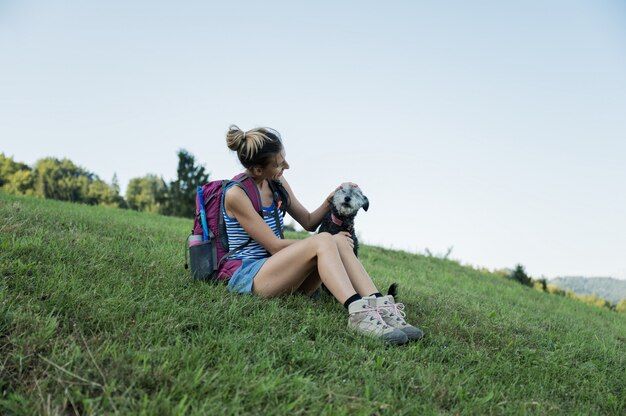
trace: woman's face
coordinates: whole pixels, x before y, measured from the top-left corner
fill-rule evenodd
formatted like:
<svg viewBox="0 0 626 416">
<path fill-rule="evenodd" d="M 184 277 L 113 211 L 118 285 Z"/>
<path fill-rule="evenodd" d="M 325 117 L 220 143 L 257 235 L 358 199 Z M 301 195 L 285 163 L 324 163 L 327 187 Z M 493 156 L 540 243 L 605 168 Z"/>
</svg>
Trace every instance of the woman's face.
<svg viewBox="0 0 626 416">
<path fill-rule="evenodd" d="M 268 179 L 272 179 L 277 180 L 283 175 L 284 170 L 289 169 L 290 166 L 286 160 L 286 155 L 284 149 L 281 152 L 277 153 L 275 157 L 270 159 L 270 161 L 267 166 L 263 170 L 265 175 Z"/>
</svg>

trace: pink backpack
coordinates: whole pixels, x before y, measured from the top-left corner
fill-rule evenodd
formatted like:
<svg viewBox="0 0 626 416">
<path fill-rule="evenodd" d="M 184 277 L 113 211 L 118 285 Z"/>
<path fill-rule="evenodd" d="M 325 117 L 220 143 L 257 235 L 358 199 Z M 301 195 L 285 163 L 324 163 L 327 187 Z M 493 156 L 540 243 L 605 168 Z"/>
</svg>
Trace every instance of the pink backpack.
<svg viewBox="0 0 626 416">
<path fill-rule="evenodd" d="M 240 173 L 230 180 L 218 180 L 212 181 L 202 186 L 203 207 L 201 207 L 200 198 L 196 197 L 196 203 L 194 225 L 192 232 L 188 239 L 191 271 L 195 280 L 222 281 L 227 281 L 241 265 L 241 259 L 228 260 L 228 257 L 249 244 L 251 240 L 238 247 L 229 247 L 224 218 L 222 214 L 222 201 L 225 188 L 233 183 L 244 191 L 250 199 L 256 211 L 263 217 L 260 195 L 256 183 L 244 173 Z M 284 215 L 289 203 L 289 195 L 279 181 L 269 181 L 273 194 L 275 216 Z M 206 219 L 208 239 L 202 240 L 203 230 L 200 209 L 204 209 Z M 281 238 L 284 238 L 281 229 L 280 231 Z M 187 261 L 184 267 L 187 268 Z"/>
</svg>

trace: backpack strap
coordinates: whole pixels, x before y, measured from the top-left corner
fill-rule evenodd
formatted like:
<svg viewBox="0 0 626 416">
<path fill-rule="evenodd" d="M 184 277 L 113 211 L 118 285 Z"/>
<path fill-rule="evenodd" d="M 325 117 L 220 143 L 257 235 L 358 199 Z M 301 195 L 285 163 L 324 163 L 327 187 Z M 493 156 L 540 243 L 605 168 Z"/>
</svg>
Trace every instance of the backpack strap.
<svg viewBox="0 0 626 416">
<path fill-rule="evenodd" d="M 284 240 L 284 235 L 282 227 L 280 227 L 279 210 L 284 218 L 286 211 L 290 204 L 289 194 L 282 184 L 280 180 L 270 180 L 269 183 L 270 189 L 272 190 L 274 206 L 274 217 L 277 225 L 279 229 L 280 238 Z"/>
<path fill-rule="evenodd" d="M 284 235 L 282 227 L 280 225 L 279 210 L 277 201 L 274 201 L 274 205 L 273 203 L 274 208 L 273 212 L 275 221 L 276 221 L 276 225 L 278 229 L 279 233 L 281 239 L 284 239 Z"/>
<path fill-rule="evenodd" d="M 245 173 L 240 173 L 231 179 L 231 182 L 235 182 L 244 190 L 251 201 L 256 211 L 263 217 L 263 214 L 261 197 L 257 187 L 253 180 Z M 284 215 L 290 204 L 290 199 L 289 194 L 280 180 L 268 180 L 268 183 L 273 196 L 273 201 L 277 202 L 282 213 Z"/>
<path fill-rule="evenodd" d="M 252 179 L 246 173 L 241 173 L 232 178 L 231 182 L 235 182 L 246 194 L 251 201 L 254 208 L 261 216 L 263 216 L 262 203 L 260 194 L 258 189 L 256 185 Z"/>
<path fill-rule="evenodd" d="M 290 204 L 290 199 L 289 194 L 283 185 L 281 181 L 277 180 L 270 180 L 269 185 L 272 192 L 274 201 L 279 202 L 280 200 L 279 207 L 284 217 L 286 211 Z"/>
<path fill-rule="evenodd" d="M 189 265 L 188 267 L 189 262 L 188 260 L 189 242 L 189 237 L 185 240 L 184 245 L 184 255 L 185 259 L 184 268 L 187 269 L 188 269 Z M 193 235 L 194 231 L 193 228 L 190 235 Z"/>
<path fill-rule="evenodd" d="M 252 240 L 252 238 L 249 238 L 248 241 L 232 250 L 231 250 L 223 256 L 222 257 L 217 264 L 218 264 L 218 268 L 222 265 L 224 261 L 228 259 L 228 257 L 235 253 L 236 252 L 246 247 Z"/>
</svg>

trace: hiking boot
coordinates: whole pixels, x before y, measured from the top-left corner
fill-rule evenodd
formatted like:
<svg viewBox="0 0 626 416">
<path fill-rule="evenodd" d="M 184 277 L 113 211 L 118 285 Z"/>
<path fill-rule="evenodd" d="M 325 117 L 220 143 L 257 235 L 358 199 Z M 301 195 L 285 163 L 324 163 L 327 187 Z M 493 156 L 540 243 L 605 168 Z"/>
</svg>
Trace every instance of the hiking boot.
<svg viewBox="0 0 626 416">
<path fill-rule="evenodd" d="M 402 331 L 389 326 L 384 321 L 376 308 L 371 307 L 367 299 L 361 299 L 351 303 L 348 308 L 349 318 L 348 327 L 357 331 L 365 335 L 383 339 L 384 341 L 392 344 L 401 345 L 408 341 L 407 335 Z"/>
<path fill-rule="evenodd" d="M 371 297 L 363 298 L 368 300 L 370 307 L 375 308 L 379 313 L 386 324 L 391 327 L 399 330 L 406 334 L 409 340 L 414 340 L 421 339 L 424 335 L 422 330 L 409 324 L 404 319 L 405 313 L 403 310 L 405 306 L 401 303 L 395 303 L 393 296 L 387 295 L 388 296 L 377 297 Z"/>
</svg>

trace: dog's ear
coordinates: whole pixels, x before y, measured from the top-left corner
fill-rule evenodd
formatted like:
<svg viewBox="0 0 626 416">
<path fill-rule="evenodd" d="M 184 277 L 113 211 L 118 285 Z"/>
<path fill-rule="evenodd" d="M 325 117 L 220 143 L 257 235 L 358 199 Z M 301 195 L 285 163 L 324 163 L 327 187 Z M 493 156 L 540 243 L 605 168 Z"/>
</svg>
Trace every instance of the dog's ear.
<svg viewBox="0 0 626 416">
<path fill-rule="evenodd" d="M 363 206 L 362 206 L 365 211 L 367 211 L 369 207 L 369 202 L 368 198 L 364 196 L 364 202 Z"/>
</svg>

